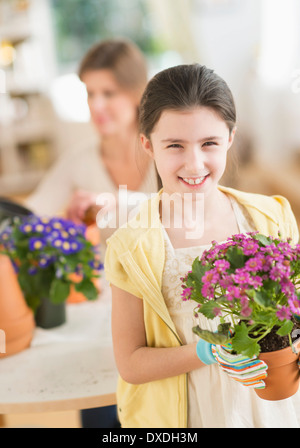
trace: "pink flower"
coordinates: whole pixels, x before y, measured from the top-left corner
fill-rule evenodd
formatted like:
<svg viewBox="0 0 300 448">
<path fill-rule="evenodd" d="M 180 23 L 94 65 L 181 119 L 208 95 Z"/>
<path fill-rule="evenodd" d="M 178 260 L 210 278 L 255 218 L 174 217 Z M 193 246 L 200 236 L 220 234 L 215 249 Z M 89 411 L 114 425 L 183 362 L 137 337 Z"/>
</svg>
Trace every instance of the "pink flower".
<svg viewBox="0 0 300 448">
<path fill-rule="evenodd" d="M 216 283 L 219 279 L 219 275 L 216 269 L 212 269 L 208 271 L 207 271 L 202 278 L 202 282 L 205 283 Z"/>
<path fill-rule="evenodd" d="M 192 288 L 184 288 L 181 294 L 182 300 L 185 301 L 190 300 L 192 291 Z"/>
<path fill-rule="evenodd" d="M 288 307 L 284 306 L 283 306 L 281 307 L 280 307 L 276 313 L 276 314 L 280 321 L 281 320 L 290 319 L 291 315 L 291 313 Z"/>
<path fill-rule="evenodd" d="M 256 289 L 262 286 L 263 284 L 262 278 L 259 276 L 251 276 L 250 279 L 249 283 L 252 287 Z"/>
<path fill-rule="evenodd" d="M 250 275 L 245 269 L 241 268 L 239 269 L 237 269 L 235 274 L 233 276 L 234 279 L 236 283 L 237 283 L 240 285 L 245 285 L 250 283 Z"/>
<path fill-rule="evenodd" d="M 226 260 L 222 259 L 220 260 L 216 260 L 214 264 L 216 268 L 218 273 L 220 273 L 225 272 L 229 267 L 230 269 L 230 263 Z"/>
<path fill-rule="evenodd" d="M 259 248 L 259 244 L 255 241 L 251 239 L 247 239 L 243 244 L 243 251 L 245 255 L 252 255 L 256 254 Z"/>
<path fill-rule="evenodd" d="M 249 306 L 249 300 L 247 296 L 242 296 L 240 301 L 241 303 L 241 315 L 244 317 L 249 317 L 251 315 L 252 311 L 252 310 Z"/>
<path fill-rule="evenodd" d="M 287 279 L 288 278 L 283 278 L 280 283 L 282 292 L 288 297 L 292 299 L 296 298 L 296 292 L 295 287 L 292 282 Z"/>
<path fill-rule="evenodd" d="M 214 293 L 215 295 L 214 289 L 212 285 L 208 283 L 205 283 L 202 288 L 201 291 L 202 295 L 207 298 L 211 298 L 210 299 L 214 298 Z"/>
<path fill-rule="evenodd" d="M 300 300 L 295 297 L 294 298 L 290 298 L 288 301 L 289 307 L 290 305 L 291 312 L 297 315 L 300 315 Z"/>
<path fill-rule="evenodd" d="M 231 285 L 232 286 L 228 286 L 226 293 L 227 300 L 230 301 L 234 300 L 235 299 L 239 299 L 241 295 L 241 289 L 239 287 Z"/>
<path fill-rule="evenodd" d="M 246 269 L 251 272 L 256 272 L 262 269 L 262 260 L 258 257 L 253 257 L 255 258 L 250 258 L 250 259 L 246 261 L 245 266 Z"/>
<path fill-rule="evenodd" d="M 277 262 L 272 268 L 270 272 L 270 278 L 276 282 L 281 280 L 285 277 L 289 277 L 291 272 L 290 273 L 290 268 L 289 264 L 284 264 L 280 262 Z"/>
<path fill-rule="evenodd" d="M 213 312 L 216 317 L 222 315 L 222 311 L 220 307 L 215 307 L 214 309 L 213 307 Z"/>
</svg>

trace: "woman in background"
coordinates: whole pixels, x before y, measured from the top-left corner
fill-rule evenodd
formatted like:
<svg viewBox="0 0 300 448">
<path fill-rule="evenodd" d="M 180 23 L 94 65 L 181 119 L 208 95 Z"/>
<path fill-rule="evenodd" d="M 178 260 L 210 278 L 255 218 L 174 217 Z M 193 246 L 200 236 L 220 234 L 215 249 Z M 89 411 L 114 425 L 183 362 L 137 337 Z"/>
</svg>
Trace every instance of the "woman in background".
<svg viewBox="0 0 300 448">
<path fill-rule="evenodd" d="M 62 213 L 77 223 L 82 222 L 87 208 L 95 203 L 98 195 L 102 193 L 108 193 L 114 195 L 117 200 L 119 185 L 126 185 L 128 191 L 148 193 L 157 191 L 158 187 L 156 169 L 149 156 L 142 151 L 137 151 L 139 142 L 137 127 L 139 102 L 147 80 L 147 69 L 145 58 L 134 43 L 124 40 L 107 40 L 100 43 L 91 48 L 82 60 L 79 70 L 79 77 L 86 87 L 91 120 L 99 137 L 98 145 L 84 147 L 62 156 L 60 160 L 50 169 L 45 178 L 27 200 L 26 205 L 36 213 L 51 215 Z M 101 240 L 104 244 L 107 237 L 107 228 L 101 232 Z"/>
</svg>

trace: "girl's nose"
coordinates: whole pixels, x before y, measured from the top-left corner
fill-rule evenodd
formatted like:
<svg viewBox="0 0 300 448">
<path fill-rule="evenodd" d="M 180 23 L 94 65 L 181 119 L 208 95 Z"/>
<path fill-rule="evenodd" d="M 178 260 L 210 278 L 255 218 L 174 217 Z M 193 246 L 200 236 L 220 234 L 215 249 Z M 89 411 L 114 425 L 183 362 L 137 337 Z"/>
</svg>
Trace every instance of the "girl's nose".
<svg viewBox="0 0 300 448">
<path fill-rule="evenodd" d="M 202 171 L 205 165 L 205 158 L 203 153 L 199 147 L 198 146 L 196 147 L 191 149 L 186 152 L 185 168 L 188 173 L 193 173 L 198 174 L 201 169 Z"/>
</svg>

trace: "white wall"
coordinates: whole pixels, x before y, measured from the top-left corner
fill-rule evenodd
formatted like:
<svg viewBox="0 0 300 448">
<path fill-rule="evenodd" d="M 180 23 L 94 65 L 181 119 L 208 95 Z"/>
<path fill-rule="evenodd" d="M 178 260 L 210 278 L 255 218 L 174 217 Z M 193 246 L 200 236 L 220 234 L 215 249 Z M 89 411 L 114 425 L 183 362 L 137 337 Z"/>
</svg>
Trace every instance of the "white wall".
<svg viewBox="0 0 300 448">
<path fill-rule="evenodd" d="M 300 148 L 300 133 L 297 121 L 300 116 L 300 69 L 299 49 L 300 35 L 300 25 L 299 0 L 229 0 L 222 2 L 212 2 L 201 0 L 195 0 L 192 4 L 191 18 L 192 26 L 199 53 L 199 62 L 212 68 L 227 81 L 234 94 L 237 106 L 239 128 L 252 137 L 258 161 L 275 163 L 292 158 L 295 150 Z"/>
</svg>

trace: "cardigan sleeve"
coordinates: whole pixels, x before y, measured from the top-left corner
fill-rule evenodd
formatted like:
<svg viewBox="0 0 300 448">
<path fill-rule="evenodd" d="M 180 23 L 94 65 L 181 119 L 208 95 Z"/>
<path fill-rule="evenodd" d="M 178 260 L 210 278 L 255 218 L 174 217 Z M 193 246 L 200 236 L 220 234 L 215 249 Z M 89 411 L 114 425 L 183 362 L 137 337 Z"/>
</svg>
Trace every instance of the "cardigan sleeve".
<svg viewBox="0 0 300 448">
<path fill-rule="evenodd" d="M 298 244 L 299 240 L 299 232 L 297 223 L 296 219 L 289 202 L 285 197 L 281 196 L 273 196 L 273 199 L 277 202 L 280 207 L 280 214 L 281 220 L 280 231 L 284 232 L 283 238 L 291 238 L 292 245 Z"/>
<path fill-rule="evenodd" d="M 130 277 L 128 273 L 120 260 L 121 258 L 121 252 L 124 256 L 122 248 L 116 238 L 112 237 L 107 240 L 107 247 L 106 249 L 104 266 L 105 272 L 105 276 L 108 282 L 121 289 L 128 292 L 133 295 L 137 297 L 142 298 L 141 294 Z"/>
</svg>

